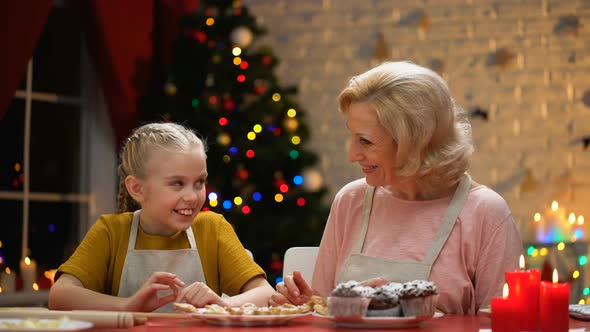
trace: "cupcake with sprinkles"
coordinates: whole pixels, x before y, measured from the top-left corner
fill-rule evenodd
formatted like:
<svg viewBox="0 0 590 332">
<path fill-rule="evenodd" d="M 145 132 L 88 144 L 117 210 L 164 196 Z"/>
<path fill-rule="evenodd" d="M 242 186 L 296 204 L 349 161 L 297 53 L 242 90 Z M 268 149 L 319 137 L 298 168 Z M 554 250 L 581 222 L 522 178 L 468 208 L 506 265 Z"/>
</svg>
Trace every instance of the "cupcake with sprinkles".
<svg viewBox="0 0 590 332">
<path fill-rule="evenodd" d="M 368 306 L 371 301 L 370 297 L 376 291 L 373 288 L 360 285 L 357 281 L 352 280 L 338 284 L 331 293 L 328 299 L 328 307 L 329 315 L 336 317 L 353 319 L 363 317 L 367 314 Z"/>
<path fill-rule="evenodd" d="M 368 308 L 367 315 L 369 317 L 397 317 L 401 316 L 401 309 L 399 296 L 399 292 L 403 285 L 401 284 L 392 282 L 377 288 L 375 290 L 371 296 L 371 301 Z"/>
<path fill-rule="evenodd" d="M 404 283 L 399 291 L 401 309 L 404 317 L 409 317 L 432 316 L 435 311 L 438 294 L 436 286 L 433 282 L 422 280 L 416 280 Z"/>
</svg>

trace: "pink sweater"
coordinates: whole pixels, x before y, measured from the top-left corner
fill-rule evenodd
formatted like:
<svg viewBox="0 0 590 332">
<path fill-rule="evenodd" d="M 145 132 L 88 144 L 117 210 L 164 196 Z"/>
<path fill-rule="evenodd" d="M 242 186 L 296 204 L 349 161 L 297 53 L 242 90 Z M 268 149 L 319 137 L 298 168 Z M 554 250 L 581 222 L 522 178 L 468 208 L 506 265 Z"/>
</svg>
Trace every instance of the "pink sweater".
<svg viewBox="0 0 590 332">
<path fill-rule="evenodd" d="M 447 313 L 474 314 L 481 308 L 488 306 L 492 297 L 500 296 L 504 282 L 504 271 L 518 269 L 519 256 L 523 253 L 523 246 L 509 208 L 503 198 L 487 187 L 479 185 L 471 189 L 463 209 L 447 241 L 432 268 L 429 280 L 435 282 L 439 291 L 438 308 Z M 407 261 L 421 261 L 431 245 L 450 201 L 452 196 L 429 201 L 407 201 L 394 197 L 385 187 L 377 187 L 374 195 L 372 212 L 362 254 L 377 257 Z M 345 185 L 335 197 L 321 243 L 311 286 L 322 295 L 327 296 L 339 281 L 339 275 L 345 261 L 351 252 L 362 220 L 363 200 L 367 184 L 363 178 Z M 367 278 L 378 277 L 367 270 Z"/>
</svg>

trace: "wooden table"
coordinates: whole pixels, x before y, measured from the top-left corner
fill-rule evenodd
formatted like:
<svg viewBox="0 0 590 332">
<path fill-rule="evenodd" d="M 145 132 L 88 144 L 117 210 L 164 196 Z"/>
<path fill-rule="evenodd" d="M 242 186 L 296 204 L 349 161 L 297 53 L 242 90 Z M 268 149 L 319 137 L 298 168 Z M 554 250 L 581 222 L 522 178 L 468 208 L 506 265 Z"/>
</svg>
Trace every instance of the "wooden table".
<svg viewBox="0 0 590 332">
<path fill-rule="evenodd" d="M 338 331 L 361 331 L 360 329 L 340 328 L 334 326 L 332 322 L 316 318 L 312 316 L 307 316 L 292 320 L 287 325 L 266 327 L 246 327 L 214 326 L 195 320 L 148 320 L 147 324 L 136 326 L 126 330 L 129 332 L 187 332 L 200 331 L 223 332 L 255 332 L 262 331 L 266 332 L 275 331 L 294 331 L 310 332 L 315 331 L 319 332 Z M 446 316 L 421 323 L 419 327 L 407 329 L 372 329 L 369 331 L 393 331 L 406 332 L 417 331 L 440 332 L 444 331 L 463 332 L 476 332 L 480 329 L 491 329 L 489 317 L 479 316 L 454 315 L 446 315 Z M 590 332 L 590 322 L 586 322 L 572 319 L 570 321 L 570 328 L 585 328 Z M 115 329 L 110 330 L 106 329 L 93 329 L 88 332 L 92 332 L 123 331 Z"/>
</svg>

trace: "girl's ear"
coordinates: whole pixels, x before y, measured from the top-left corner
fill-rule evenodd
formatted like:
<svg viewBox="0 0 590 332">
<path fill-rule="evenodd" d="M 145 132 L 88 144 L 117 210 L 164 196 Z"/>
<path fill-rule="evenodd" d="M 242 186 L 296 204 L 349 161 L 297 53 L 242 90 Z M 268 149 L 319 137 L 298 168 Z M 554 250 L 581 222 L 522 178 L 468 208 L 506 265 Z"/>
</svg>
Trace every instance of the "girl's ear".
<svg viewBox="0 0 590 332">
<path fill-rule="evenodd" d="M 135 176 L 130 175 L 125 178 L 125 185 L 128 192 L 131 197 L 137 202 L 141 204 L 143 201 L 144 197 L 143 182 L 139 178 Z"/>
</svg>

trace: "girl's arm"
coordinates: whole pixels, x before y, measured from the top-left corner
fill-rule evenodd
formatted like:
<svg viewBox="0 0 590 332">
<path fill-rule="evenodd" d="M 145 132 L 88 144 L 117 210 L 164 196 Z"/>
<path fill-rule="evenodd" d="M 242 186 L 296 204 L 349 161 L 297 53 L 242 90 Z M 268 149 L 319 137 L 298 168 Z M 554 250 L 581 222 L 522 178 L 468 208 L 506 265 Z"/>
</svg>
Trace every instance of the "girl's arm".
<svg viewBox="0 0 590 332">
<path fill-rule="evenodd" d="M 65 310 L 89 310 L 132 311 L 150 312 L 162 306 L 174 301 L 178 293 L 178 288 L 184 286 L 184 282 L 177 278 L 174 274 L 166 272 L 155 272 L 150 277 L 138 291 L 132 297 L 120 297 L 104 294 L 85 288 L 80 280 L 72 275 L 68 274 L 62 274 L 50 290 L 48 307 L 50 309 Z M 173 293 L 162 297 L 158 297 L 157 292 L 161 290 L 169 290 L 172 289 Z"/>
<path fill-rule="evenodd" d="M 80 310 L 91 309 L 102 310 L 125 311 L 125 304 L 126 298 L 121 298 L 96 292 L 92 290 L 85 288 L 80 280 L 72 275 L 68 274 L 62 274 L 56 282 L 50 289 L 48 307 L 53 310 Z"/>
<path fill-rule="evenodd" d="M 259 276 L 254 277 L 244 284 L 244 285 L 240 291 L 240 294 L 233 296 L 227 299 L 228 306 L 233 307 L 238 307 L 243 304 L 248 302 L 253 303 L 260 307 L 268 305 L 269 298 L 274 292 L 273 288 L 262 275 L 257 275 Z"/>
</svg>

